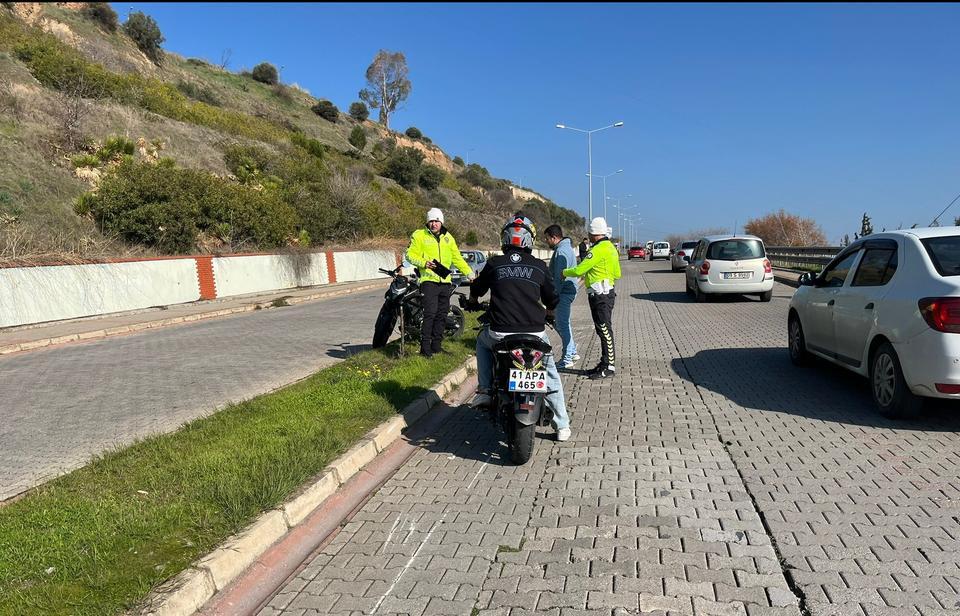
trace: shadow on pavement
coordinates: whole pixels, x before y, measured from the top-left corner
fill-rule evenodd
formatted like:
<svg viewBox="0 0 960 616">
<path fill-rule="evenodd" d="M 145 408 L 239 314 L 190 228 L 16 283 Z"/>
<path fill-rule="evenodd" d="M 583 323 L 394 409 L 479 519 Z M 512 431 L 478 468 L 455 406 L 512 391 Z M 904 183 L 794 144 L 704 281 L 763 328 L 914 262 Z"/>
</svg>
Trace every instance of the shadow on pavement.
<svg viewBox="0 0 960 616">
<path fill-rule="evenodd" d="M 406 436 L 420 447 L 433 453 L 450 455 L 462 459 L 486 462 L 493 466 L 514 466 L 509 460 L 509 452 L 502 433 L 489 417 L 486 411 L 472 408 L 466 405 L 452 406 L 444 406 L 441 412 L 448 415 L 443 421 L 444 426 L 437 430 L 428 431 L 418 430 L 416 424 Z"/>
<path fill-rule="evenodd" d="M 346 343 L 338 345 L 339 348 L 328 349 L 327 355 L 339 359 L 345 359 L 360 352 L 368 350 L 372 348 L 372 344 L 344 344 Z"/>
<path fill-rule="evenodd" d="M 757 347 L 715 349 L 698 352 L 695 356 L 671 360 L 671 366 L 675 373 L 702 388 L 720 395 L 745 408 L 795 415 L 829 422 L 916 431 L 960 431 L 960 405 L 951 401 L 929 399 L 920 415 L 911 420 L 889 420 L 880 415 L 874 407 L 867 379 L 824 361 L 814 361 L 808 366 L 800 368 L 791 364 L 786 348 Z"/>
<path fill-rule="evenodd" d="M 685 292 L 680 291 L 676 292 L 664 292 L 642 293 L 632 294 L 630 297 L 634 299 L 644 299 L 660 303 L 696 303 L 693 299 L 687 296 Z"/>
</svg>

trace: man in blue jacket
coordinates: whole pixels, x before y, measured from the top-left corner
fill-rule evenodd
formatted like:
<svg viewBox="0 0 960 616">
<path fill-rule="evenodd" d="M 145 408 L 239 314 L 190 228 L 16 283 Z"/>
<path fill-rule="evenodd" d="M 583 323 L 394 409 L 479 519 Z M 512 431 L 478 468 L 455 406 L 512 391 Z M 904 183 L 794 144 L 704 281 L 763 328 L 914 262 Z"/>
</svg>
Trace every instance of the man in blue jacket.
<svg viewBox="0 0 960 616">
<path fill-rule="evenodd" d="M 564 269 L 576 267 L 577 263 L 576 255 L 570 238 L 564 237 L 560 226 L 555 224 L 548 227 L 544 232 L 548 243 L 554 251 L 549 264 L 549 268 L 560 299 L 555 311 L 556 328 L 561 338 L 563 351 L 562 358 L 557 365 L 558 369 L 570 368 L 580 359 L 573 336 L 571 321 L 571 315 L 572 305 L 577 295 L 577 278 L 565 278 L 562 273 Z"/>
</svg>

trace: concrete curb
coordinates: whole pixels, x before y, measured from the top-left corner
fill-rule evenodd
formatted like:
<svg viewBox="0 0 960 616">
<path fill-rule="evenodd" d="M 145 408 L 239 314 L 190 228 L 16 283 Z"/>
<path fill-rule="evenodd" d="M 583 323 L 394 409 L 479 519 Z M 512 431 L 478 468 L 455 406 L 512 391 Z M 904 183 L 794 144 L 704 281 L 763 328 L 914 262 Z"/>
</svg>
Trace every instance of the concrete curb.
<svg viewBox="0 0 960 616">
<path fill-rule="evenodd" d="M 307 301 L 349 294 L 382 287 L 385 279 L 377 279 L 369 284 L 345 289 L 327 290 L 308 295 L 293 297 L 275 297 L 268 301 L 263 301 L 230 308 L 211 310 L 199 313 L 128 325 L 124 325 L 81 333 L 41 339 L 15 344 L 0 346 L 0 356 L 73 342 L 97 339 L 190 322 L 276 307 L 273 303 L 283 298 L 284 305 L 293 305 Z"/>
<path fill-rule="evenodd" d="M 476 370 L 476 357 L 470 357 L 456 370 L 449 374 L 402 410 L 398 415 L 382 423 L 364 436 L 359 442 L 333 461 L 310 483 L 304 486 L 290 499 L 276 509 L 265 512 L 239 533 L 229 538 L 212 552 L 197 561 L 189 568 L 162 585 L 147 597 L 142 608 L 131 613 L 152 616 L 188 616 L 193 614 L 240 575 L 277 541 L 288 533 L 328 499 L 336 493 L 337 489 L 401 436 L 402 430 L 414 424 L 445 396 L 465 381 L 471 372 Z"/>
</svg>

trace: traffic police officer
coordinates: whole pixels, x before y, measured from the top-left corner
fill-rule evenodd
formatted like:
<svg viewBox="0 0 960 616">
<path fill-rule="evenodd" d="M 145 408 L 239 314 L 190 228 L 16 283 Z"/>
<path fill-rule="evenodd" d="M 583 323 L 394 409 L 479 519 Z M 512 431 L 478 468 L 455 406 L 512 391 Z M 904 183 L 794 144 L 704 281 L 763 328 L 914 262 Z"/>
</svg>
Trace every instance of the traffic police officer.
<svg viewBox="0 0 960 616">
<path fill-rule="evenodd" d="M 608 236 L 608 227 L 603 216 L 592 219 L 588 232 L 593 246 L 578 266 L 563 270 L 563 276 L 572 277 L 583 277 L 594 324 L 601 343 L 601 359 L 599 364 L 588 373 L 590 379 L 602 379 L 615 375 L 615 349 L 612 325 L 612 315 L 615 299 L 614 283 L 621 275 L 618 251 Z"/>
<path fill-rule="evenodd" d="M 441 209 L 433 208 L 428 211 L 426 227 L 418 229 L 412 234 L 406 257 L 409 262 L 418 268 L 423 305 L 423 316 L 420 354 L 429 357 L 441 351 L 441 345 L 448 311 L 453 290 L 451 275 L 451 265 L 455 266 L 468 279 L 473 279 L 473 272 L 462 256 L 453 237 L 444 225 L 444 217 Z"/>
</svg>

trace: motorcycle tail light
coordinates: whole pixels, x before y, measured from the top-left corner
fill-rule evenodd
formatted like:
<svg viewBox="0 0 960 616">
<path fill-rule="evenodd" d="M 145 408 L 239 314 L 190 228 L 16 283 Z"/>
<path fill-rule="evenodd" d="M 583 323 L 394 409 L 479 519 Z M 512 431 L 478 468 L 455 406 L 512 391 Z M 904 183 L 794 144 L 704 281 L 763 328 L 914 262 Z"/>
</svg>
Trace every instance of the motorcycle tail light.
<svg viewBox="0 0 960 616">
<path fill-rule="evenodd" d="M 525 365 L 525 359 L 524 361 L 523 353 L 521 349 L 512 349 L 511 354 L 516 362 L 517 361 L 521 367 Z"/>
<path fill-rule="evenodd" d="M 533 351 L 532 356 L 531 368 L 536 369 L 541 365 L 544 354 L 539 351 Z"/>
</svg>

